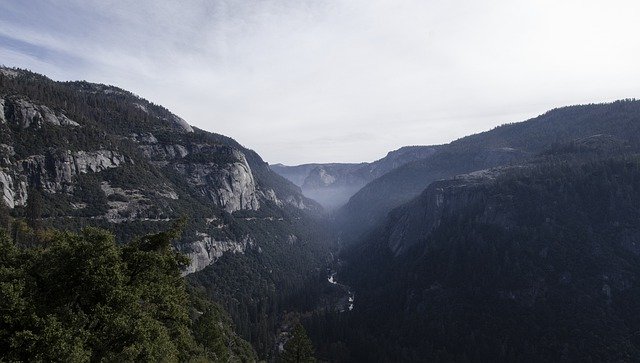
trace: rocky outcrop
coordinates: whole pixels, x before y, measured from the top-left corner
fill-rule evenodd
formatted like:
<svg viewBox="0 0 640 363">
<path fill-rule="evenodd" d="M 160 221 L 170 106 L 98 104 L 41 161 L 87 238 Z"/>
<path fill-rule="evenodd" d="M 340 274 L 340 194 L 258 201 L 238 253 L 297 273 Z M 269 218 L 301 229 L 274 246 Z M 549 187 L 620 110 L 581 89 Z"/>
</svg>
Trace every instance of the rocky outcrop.
<svg viewBox="0 0 640 363">
<path fill-rule="evenodd" d="M 111 186 L 108 182 L 102 182 L 100 186 L 102 191 L 109 199 L 108 205 L 109 209 L 105 215 L 100 217 L 105 219 L 112 223 L 120 223 L 135 220 L 149 220 L 147 211 L 150 209 L 150 200 L 143 195 L 142 191 L 135 189 L 125 189 Z"/>
<path fill-rule="evenodd" d="M 0 189 L 4 203 L 11 208 L 25 205 L 28 195 L 28 186 L 34 186 L 48 193 L 69 192 L 73 191 L 74 185 L 74 177 L 80 174 L 99 172 L 111 168 L 117 167 L 128 161 L 124 156 L 116 152 L 108 150 L 97 150 L 95 151 L 71 151 L 52 153 L 45 155 L 34 155 L 22 160 L 20 160 L 6 168 L 0 169 Z"/>
<path fill-rule="evenodd" d="M 19 75 L 18 71 L 13 69 L 2 67 L 0 67 L 0 74 L 1 74 L 7 77 L 12 78 L 16 77 Z"/>
<path fill-rule="evenodd" d="M 304 186 L 308 188 L 311 187 L 327 187 L 335 183 L 337 179 L 337 177 L 329 173 L 324 166 L 319 166 L 311 171 L 305 180 Z"/>
<path fill-rule="evenodd" d="M 4 110 L 10 110 L 12 117 L 9 118 L 14 122 L 22 129 L 26 129 L 30 127 L 39 127 L 46 123 L 56 126 L 80 126 L 78 123 L 68 118 L 67 116 L 60 112 L 55 112 L 48 107 L 43 105 L 37 105 L 23 98 L 15 97 L 10 97 L 5 99 L 2 105 Z"/>
<path fill-rule="evenodd" d="M 240 241 L 222 240 L 217 240 L 208 234 L 197 232 L 199 239 L 189 244 L 179 246 L 179 250 L 188 256 L 191 261 L 190 265 L 183 270 L 183 275 L 185 275 L 199 271 L 205 268 L 213 263 L 225 253 L 229 252 L 234 253 L 244 253 L 247 248 L 254 245 L 252 237 L 246 236 Z"/>
<path fill-rule="evenodd" d="M 223 169 L 211 181 L 215 187 L 212 191 L 211 195 L 215 200 L 216 196 L 219 205 L 229 212 L 245 209 L 257 210 L 259 207 L 259 202 L 256 196 L 256 184 L 248 164 L 244 161 L 234 163 Z"/>
<path fill-rule="evenodd" d="M 34 155 L 18 162 L 18 171 L 27 178 L 30 185 L 36 186 L 49 193 L 54 193 L 62 191 L 69 192 L 73 190 L 73 177 L 82 174 L 92 172 L 99 172 L 111 168 L 117 167 L 128 161 L 123 155 L 116 152 L 108 150 L 97 150 L 95 151 L 79 151 L 73 152 L 69 151 L 44 155 Z"/>
<path fill-rule="evenodd" d="M 386 243 L 391 252 L 396 256 L 402 255 L 417 243 L 427 240 L 429 236 L 441 223 L 443 219 L 448 216 L 458 215 L 471 208 L 476 202 L 483 202 L 487 211 L 483 216 L 488 217 L 491 211 L 496 211 L 488 200 L 484 191 L 504 169 L 496 168 L 497 169 L 483 170 L 458 176 L 448 180 L 443 180 L 432 183 L 420 196 L 404 206 L 395 210 L 390 213 L 386 229 Z"/>
<path fill-rule="evenodd" d="M 15 154 L 15 150 L 14 147 L 6 144 L 0 144 L 0 166 L 7 167 L 12 165 Z"/>
<path fill-rule="evenodd" d="M 172 160 L 178 158 L 183 158 L 189 154 L 188 150 L 185 146 L 177 144 L 168 145 L 164 144 L 149 144 L 145 145 L 141 145 L 139 146 L 144 155 L 148 158 L 154 160 L 167 161 Z"/>
<path fill-rule="evenodd" d="M 3 98 L 0 98 L 0 124 L 6 124 L 7 122 L 5 115 L 5 102 Z"/>
<path fill-rule="evenodd" d="M 175 125 L 184 132 L 190 133 L 194 133 L 194 129 L 183 119 L 175 115 L 172 115 L 172 119 Z"/>
<path fill-rule="evenodd" d="M 27 195 L 27 185 L 26 181 L 10 174 L 10 172 L 4 171 L 0 171 L 0 190 L 2 193 L 2 200 L 7 207 L 12 208 L 18 206 L 22 206 L 26 205 Z"/>
<path fill-rule="evenodd" d="M 260 206 L 257 190 L 257 186 L 250 167 L 242 153 L 234 149 L 227 148 L 228 160 L 224 163 L 213 162 L 195 163 L 180 162 L 174 165 L 175 170 L 184 176 L 192 187 L 230 213 L 239 210 L 257 210 Z"/>
</svg>

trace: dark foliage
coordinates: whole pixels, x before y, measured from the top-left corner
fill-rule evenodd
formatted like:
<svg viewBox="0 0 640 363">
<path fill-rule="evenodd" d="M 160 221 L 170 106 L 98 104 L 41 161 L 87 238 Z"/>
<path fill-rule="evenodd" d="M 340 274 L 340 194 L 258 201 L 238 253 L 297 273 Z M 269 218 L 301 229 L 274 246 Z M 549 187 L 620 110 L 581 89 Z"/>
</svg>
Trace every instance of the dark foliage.
<svg viewBox="0 0 640 363">
<path fill-rule="evenodd" d="M 190 302 L 198 296 L 193 292 L 191 300 L 178 268 L 186 262 L 184 257 L 172 251 L 170 241 L 177 236 L 177 229 L 145 237 L 123 247 L 117 245 L 113 236 L 102 230 L 86 229 L 80 234 L 50 231 L 45 234 L 33 235 L 30 248 L 19 247 L 2 232 L 0 239 L 0 360 L 17 361 L 185 361 L 191 359 L 203 361 L 252 361 L 256 358 L 250 347 L 233 333 L 228 317 L 215 305 L 207 301 Z M 234 341 L 228 345 L 214 344 L 219 339 Z"/>
<path fill-rule="evenodd" d="M 637 223 L 640 213 L 640 164 L 636 156 L 594 161 L 542 163 L 506 171 L 494 182 L 481 187 L 478 192 L 484 196 L 456 213 L 446 216 L 428 236 L 411 236 L 419 242 L 407 253 L 394 258 L 387 245 L 384 229 L 372 234 L 366 243 L 347 254 L 351 265 L 344 274 L 356 288 L 357 305 L 346 340 L 352 350 L 352 359 L 372 361 L 631 361 L 640 356 L 640 287 L 640 251 L 634 243 L 640 234 Z"/>
</svg>

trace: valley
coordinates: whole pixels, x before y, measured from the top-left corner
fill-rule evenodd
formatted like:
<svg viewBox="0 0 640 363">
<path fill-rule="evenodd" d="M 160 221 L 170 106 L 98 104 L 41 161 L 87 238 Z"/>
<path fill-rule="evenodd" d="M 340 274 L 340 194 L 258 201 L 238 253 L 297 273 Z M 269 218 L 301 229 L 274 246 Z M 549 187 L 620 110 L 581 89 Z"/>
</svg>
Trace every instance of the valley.
<svg viewBox="0 0 640 363">
<path fill-rule="evenodd" d="M 319 362 L 434 361 L 591 361 L 633 361 L 640 356 L 640 175 L 640 100 L 561 107 L 526 121 L 507 124 L 442 145 L 406 146 L 370 163 L 340 164 L 269 165 L 254 151 L 225 136 L 196 128 L 165 108 L 117 87 L 85 82 L 59 82 L 26 70 L 0 67 L 0 207 L 2 293 L 12 298 L 3 307 L 0 360 L 18 360 L 36 353 L 40 360 L 55 360 L 55 346 L 64 346 L 80 360 L 158 359 L 164 355 L 174 360 L 280 361 L 289 341 L 310 341 Z M 90 283 L 91 297 L 120 319 L 139 322 L 135 331 L 107 324 L 109 315 L 73 287 L 55 285 L 56 274 L 68 274 L 78 281 L 115 281 L 106 293 Z M 102 345 L 101 325 L 139 338 L 148 351 L 134 349 L 135 343 L 113 342 L 112 350 Z M 69 301 L 63 293 L 67 287 L 78 295 Z M 144 329 L 156 332 L 166 340 L 154 340 Z M 72 340 L 74 330 L 86 334 Z"/>
</svg>

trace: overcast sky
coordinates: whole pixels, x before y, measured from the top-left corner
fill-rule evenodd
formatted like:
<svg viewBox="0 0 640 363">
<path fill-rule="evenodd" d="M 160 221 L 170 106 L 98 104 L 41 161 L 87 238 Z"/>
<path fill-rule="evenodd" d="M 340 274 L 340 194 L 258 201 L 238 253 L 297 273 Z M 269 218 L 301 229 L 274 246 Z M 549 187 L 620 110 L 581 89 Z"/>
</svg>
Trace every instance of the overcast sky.
<svg viewBox="0 0 640 363">
<path fill-rule="evenodd" d="M 442 143 L 507 122 L 521 121 L 558 106 L 640 97 L 640 1 L 507 0 L 483 1 L 378 0 L 310 1 L 301 0 L 171 1 L 77 1 L 1 0 L 0 5 L 0 64 L 28 68 L 57 80 L 85 80 L 119 86 L 166 107 L 197 127 L 230 136 L 261 154 L 268 163 L 341 162 L 369 161 L 382 157 L 387 151 L 406 145 Z"/>
</svg>

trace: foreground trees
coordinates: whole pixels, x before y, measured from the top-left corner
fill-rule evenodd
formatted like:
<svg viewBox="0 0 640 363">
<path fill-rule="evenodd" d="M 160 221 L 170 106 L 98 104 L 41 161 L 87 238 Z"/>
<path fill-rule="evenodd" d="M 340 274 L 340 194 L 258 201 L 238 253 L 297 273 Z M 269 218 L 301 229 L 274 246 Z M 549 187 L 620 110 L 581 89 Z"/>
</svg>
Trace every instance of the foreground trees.
<svg viewBox="0 0 640 363">
<path fill-rule="evenodd" d="M 280 358 L 283 363 L 309 363 L 315 362 L 313 355 L 313 346 L 303 326 L 299 322 L 295 327 L 291 339 L 284 345 L 284 350 Z"/>
<path fill-rule="evenodd" d="M 188 261 L 170 248 L 170 243 L 177 235 L 177 229 L 139 239 L 125 246 L 118 246 L 110 233 L 96 229 L 87 229 L 79 234 L 53 231 L 39 234 L 39 240 L 35 247 L 25 248 L 18 245 L 0 229 L 0 361 L 71 361 L 75 362 L 105 360 L 110 361 L 184 361 L 195 359 L 201 361 L 251 361 L 256 359 L 248 343 L 237 337 L 230 328 L 229 320 L 217 306 L 188 292 L 184 280 L 180 275 L 180 267 Z"/>
</svg>

